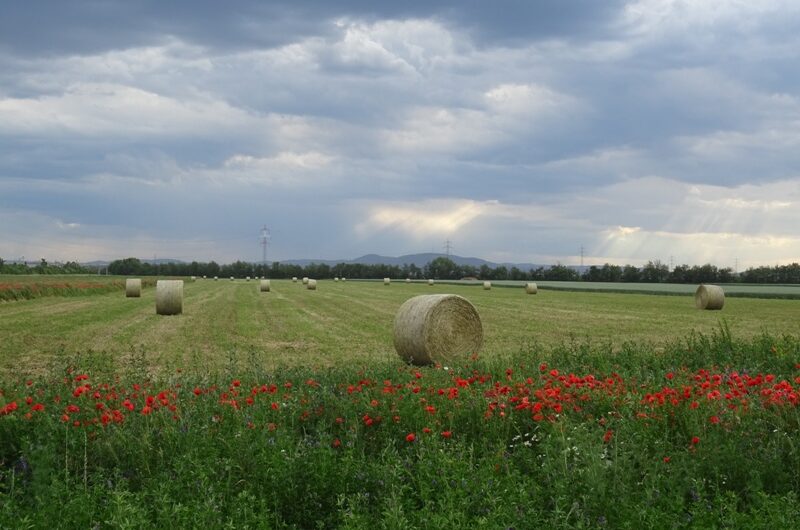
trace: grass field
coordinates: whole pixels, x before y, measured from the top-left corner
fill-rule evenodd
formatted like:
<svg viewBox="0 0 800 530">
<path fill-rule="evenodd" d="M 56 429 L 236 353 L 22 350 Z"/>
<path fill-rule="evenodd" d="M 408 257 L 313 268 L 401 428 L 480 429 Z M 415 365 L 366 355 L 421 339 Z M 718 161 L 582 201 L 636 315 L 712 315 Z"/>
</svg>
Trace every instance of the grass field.
<svg viewBox="0 0 800 530">
<path fill-rule="evenodd" d="M 501 358 L 537 346 L 550 347 L 568 342 L 588 342 L 620 348 L 625 342 L 650 343 L 657 352 L 667 341 L 680 339 L 693 332 L 708 333 L 718 329 L 723 319 L 738 336 L 749 337 L 766 332 L 777 335 L 800 333 L 800 303 L 790 300 L 730 298 L 722 311 L 697 311 L 690 296 L 660 296 L 548 291 L 526 296 L 521 289 L 495 289 L 487 292 L 476 286 L 393 283 L 390 287 L 379 283 L 319 281 L 318 291 L 309 291 L 299 283 L 273 280 L 271 293 L 259 293 L 257 281 L 202 280 L 185 285 L 184 314 L 170 318 L 155 315 L 154 288 L 145 288 L 141 298 L 125 298 L 121 291 L 87 297 L 49 297 L 0 304 L 0 367 L 5 371 L 34 371 L 48 364 L 49 360 L 90 352 L 104 352 L 123 362 L 133 355 L 144 356 L 150 368 L 200 365 L 212 368 L 226 366 L 235 358 L 244 362 L 255 359 L 264 366 L 331 366 L 343 363 L 396 362 L 391 333 L 395 311 L 410 296 L 428 293 L 454 293 L 464 295 L 476 306 L 483 320 L 485 336 L 483 355 Z"/>
<path fill-rule="evenodd" d="M 695 310 L 692 297 L 558 291 L 527 295 L 519 288 L 485 290 L 468 285 L 418 285 L 322 281 L 315 292 L 288 281 L 273 281 L 271 293 L 258 293 L 258 282 L 208 280 L 185 284 L 184 315 L 168 317 L 155 316 L 154 289 L 145 289 L 141 299 L 126 299 L 122 293 L 0 302 L 0 528 L 92 528 L 386 528 L 793 528 L 800 515 L 800 301 L 733 298 L 718 312 Z M 418 293 L 458 292 L 473 302 L 484 322 L 485 346 L 480 356 L 447 366 L 419 368 L 402 364 L 391 348 L 392 319 L 401 302 Z"/>
</svg>

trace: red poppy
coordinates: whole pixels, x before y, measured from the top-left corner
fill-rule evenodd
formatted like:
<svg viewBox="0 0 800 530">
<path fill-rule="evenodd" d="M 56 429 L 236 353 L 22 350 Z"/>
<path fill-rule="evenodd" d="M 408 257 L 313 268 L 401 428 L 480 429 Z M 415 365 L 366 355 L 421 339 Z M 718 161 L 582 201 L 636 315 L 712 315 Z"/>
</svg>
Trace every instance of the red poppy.
<svg viewBox="0 0 800 530">
<path fill-rule="evenodd" d="M 699 444 L 700 440 L 701 439 L 697 436 L 694 436 L 691 440 L 691 444 L 694 445 L 695 445 Z"/>
<path fill-rule="evenodd" d="M 613 436 L 613 431 L 611 430 L 607 430 L 604 435 L 603 439 L 604 443 L 606 443 L 610 442 Z"/>
<path fill-rule="evenodd" d="M 452 432 L 450 431 L 443 431 L 441 434 L 442 437 L 446 439 L 447 439 L 451 438 L 452 434 Z"/>
<path fill-rule="evenodd" d="M 407 442 L 414 442 L 416 438 L 416 437 L 415 433 L 412 432 L 407 435 L 405 439 L 406 439 Z"/>
</svg>

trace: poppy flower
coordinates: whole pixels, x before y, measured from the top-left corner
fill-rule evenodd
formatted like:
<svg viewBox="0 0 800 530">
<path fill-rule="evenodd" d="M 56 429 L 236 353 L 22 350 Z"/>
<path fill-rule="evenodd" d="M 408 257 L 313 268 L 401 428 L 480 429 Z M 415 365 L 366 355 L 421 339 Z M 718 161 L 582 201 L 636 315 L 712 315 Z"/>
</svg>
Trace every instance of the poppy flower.
<svg viewBox="0 0 800 530">
<path fill-rule="evenodd" d="M 405 437 L 406 441 L 410 443 L 415 441 L 416 437 L 415 433 L 411 432 L 413 433 L 410 433 Z"/>
</svg>

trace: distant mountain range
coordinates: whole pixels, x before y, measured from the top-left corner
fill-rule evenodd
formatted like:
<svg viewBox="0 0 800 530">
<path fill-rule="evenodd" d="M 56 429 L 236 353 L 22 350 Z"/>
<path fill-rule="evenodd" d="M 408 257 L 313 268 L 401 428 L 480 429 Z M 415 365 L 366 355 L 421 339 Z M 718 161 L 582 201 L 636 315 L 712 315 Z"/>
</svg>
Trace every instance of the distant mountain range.
<svg viewBox="0 0 800 530">
<path fill-rule="evenodd" d="M 423 267 L 428 263 L 439 257 L 447 257 L 458 265 L 463 266 L 467 265 L 479 268 L 484 265 L 493 268 L 504 266 L 508 268 L 515 267 L 524 271 L 541 267 L 547 268 L 551 265 L 528 263 L 494 262 L 474 257 L 467 257 L 437 253 L 419 253 L 393 257 L 374 254 L 369 254 L 353 259 L 328 260 L 316 259 L 298 259 L 282 260 L 281 263 L 294 264 L 304 266 L 312 263 L 334 265 L 341 263 L 358 264 L 380 264 L 401 266 L 405 264 Z M 579 271 L 584 270 L 579 266 L 569 266 Z"/>
<path fill-rule="evenodd" d="M 375 254 L 369 254 L 353 259 L 328 260 L 324 259 L 294 259 L 280 260 L 281 263 L 305 266 L 313 263 L 333 266 L 340 263 L 353 264 L 365 264 L 370 265 L 381 264 L 399 266 L 412 264 L 421 268 L 435 259 L 441 257 L 447 257 L 460 266 L 472 266 L 478 268 L 484 265 L 493 268 L 504 266 L 508 268 L 515 267 L 524 271 L 541 267 L 547 268 L 551 265 L 528 263 L 494 262 L 474 257 L 465 257 L 440 253 L 419 253 L 394 257 Z M 162 259 L 139 259 L 144 263 L 155 264 L 178 263 L 186 263 L 185 261 L 174 259 L 166 258 Z M 100 260 L 89 262 L 81 264 L 88 267 L 106 267 L 111 262 Z M 568 266 L 580 272 L 589 267 L 574 266 Z"/>
</svg>

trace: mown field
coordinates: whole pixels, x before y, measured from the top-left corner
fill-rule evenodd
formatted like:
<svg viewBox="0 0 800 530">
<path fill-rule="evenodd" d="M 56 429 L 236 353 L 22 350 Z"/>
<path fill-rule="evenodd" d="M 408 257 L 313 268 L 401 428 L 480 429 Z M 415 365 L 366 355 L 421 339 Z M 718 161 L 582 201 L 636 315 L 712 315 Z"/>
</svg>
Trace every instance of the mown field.
<svg viewBox="0 0 800 530">
<path fill-rule="evenodd" d="M 287 281 L 273 281 L 271 293 L 258 293 L 257 282 L 203 280 L 185 285 L 184 315 L 156 316 L 153 287 L 145 288 L 141 299 L 126 299 L 122 292 L 73 297 L 48 297 L 0 304 L 0 528 L 497 528 L 738 528 L 795 527 L 800 508 L 800 301 L 730 298 L 722 311 L 696 311 L 692 297 L 553 291 L 528 296 L 520 289 L 491 289 L 459 285 L 418 285 L 321 281 L 316 292 Z M 400 363 L 392 348 L 391 331 L 395 310 L 411 295 L 454 291 L 473 301 L 483 320 L 486 341 L 481 356 L 445 366 L 419 368 Z"/>
<path fill-rule="evenodd" d="M 417 294 L 451 292 L 468 297 L 481 315 L 485 333 L 484 356 L 501 358 L 537 347 L 551 347 L 565 343 L 590 343 L 619 349 L 626 342 L 652 344 L 654 352 L 662 350 L 665 342 L 682 338 L 693 332 L 709 334 L 725 322 L 738 336 L 751 337 L 765 332 L 777 335 L 800 333 L 800 304 L 792 300 L 728 298 L 723 311 L 695 311 L 691 295 L 668 297 L 606 293 L 543 291 L 536 295 L 525 295 L 522 289 L 496 288 L 487 292 L 476 286 L 407 284 L 396 281 L 388 287 L 376 282 L 346 282 L 320 281 L 318 291 L 308 291 L 298 282 L 272 280 L 272 293 L 258 293 L 257 281 L 200 280 L 185 284 L 184 314 L 170 318 L 155 315 L 155 288 L 145 288 L 141 298 L 125 298 L 122 290 L 88 297 L 50 297 L 0 304 L 0 368 L 6 371 L 36 371 L 65 356 L 102 351 L 123 364 L 133 356 L 144 357 L 149 368 L 202 366 L 216 369 L 234 362 L 257 362 L 264 367 L 291 366 L 327 367 L 347 363 L 396 362 L 391 335 L 394 315 L 403 301 Z"/>
</svg>

